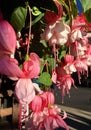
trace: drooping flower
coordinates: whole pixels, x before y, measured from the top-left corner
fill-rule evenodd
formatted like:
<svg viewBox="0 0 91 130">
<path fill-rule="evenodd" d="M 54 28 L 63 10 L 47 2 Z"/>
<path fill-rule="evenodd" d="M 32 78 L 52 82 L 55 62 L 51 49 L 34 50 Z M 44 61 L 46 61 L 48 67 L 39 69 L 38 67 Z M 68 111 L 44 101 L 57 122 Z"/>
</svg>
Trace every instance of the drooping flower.
<svg viewBox="0 0 91 130">
<path fill-rule="evenodd" d="M 70 27 L 66 24 L 61 21 L 56 21 L 54 24 L 50 25 L 47 26 L 42 36 L 42 40 L 43 39 L 48 42 L 50 43 L 48 44 L 52 46 L 53 44 L 62 45 L 66 44 L 66 43 L 68 39 L 68 35 L 70 32 Z"/>
<path fill-rule="evenodd" d="M 69 130 L 69 128 L 65 122 L 64 122 L 63 118 L 59 115 L 61 111 L 60 110 L 56 105 L 53 105 L 49 107 L 45 107 L 42 111 L 35 113 L 37 112 L 32 112 L 30 116 L 30 119 L 34 120 L 33 121 L 32 125 L 28 128 L 30 128 L 34 127 L 35 129 L 36 130 L 43 130 L 41 129 L 50 130 L 55 130 L 57 128 L 61 127 L 67 129 L 65 130 Z"/>
<path fill-rule="evenodd" d="M 64 63 L 62 66 L 58 66 L 56 69 L 57 75 L 57 87 L 61 89 L 62 99 L 62 104 L 64 101 L 64 97 L 66 93 L 69 94 L 69 92 L 72 86 L 75 86 L 74 81 L 70 74 L 67 74 L 65 67 L 64 69 L 65 65 Z"/>
<path fill-rule="evenodd" d="M 40 71 L 40 60 L 37 54 L 33 53 L 31 53 L 30 56 L 29 60 L 25 61 L 23 64 L 22 70 L 24 73 L 26 77 L 31 78 L 35 78 L 39 75 Z"/>
<path fill-rule="evenodd" d="M 74 56 L 66 54 L 64 57 L 64 63 L 65 61 L 64 70 L 65 70 L 67 74 L 73 74 L 71 73 L 76 72 L 76 69 L 73 63 L 74 61 Z"/>
<path fill-rule="evenodd" d="M 88 75 L 88 67 L 86 62 L 87 61 L 82 58 L 77 57 L 75 61 L 74 60 L 74 64 L 77 70 L 79 82 L 80 84 L 81 74 L 85 74 Z"/>
</svg>

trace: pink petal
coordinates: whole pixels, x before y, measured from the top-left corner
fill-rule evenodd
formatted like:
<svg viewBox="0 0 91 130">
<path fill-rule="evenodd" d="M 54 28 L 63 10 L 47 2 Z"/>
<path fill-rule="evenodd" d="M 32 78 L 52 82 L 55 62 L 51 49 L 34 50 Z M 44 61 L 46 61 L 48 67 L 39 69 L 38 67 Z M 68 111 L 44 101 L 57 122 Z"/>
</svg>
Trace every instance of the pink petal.
<svg viewBox="0 0 91 130">
<path fill-rule="evenodd" d="M 14 60 L 13 60 L 8 57 L 2 57 L 4 58 L 0 58 L 0 74 L 6 75 L 10 77 L 17 77 L 15 78 L 20 77 L 24 77 L 24 73 L 22 71 L 16 63 L 16 60 L 14 63 Z"/>
<path fill-rule="evenodd" d="M 15 87 L 15 94 L 18 100 L 21 104 L 27 104 L 25 103 L 29 104 L 34 98 L 35 94 L 35 92 L 32 81 L 30 79 L 26 79 L 22 78 L 20 79 L 19 79 Z"/>
<path fill-rule="evenodd" d="M 33 112 L 37 112 L 41 111 L 42 107 L 42 100 L 40 96 L 38 95 L 36 95 L 30 104 L 29 103 L 30 108 Z"/>
<path fill-rule="evenodd" d="M 53 127 L 53 118 L 49 116 L 50 117 L 48 117 L 44 120 L 44 124 L 45 130 L 53 130 L 52 125 Z"/>
<path fill-rule="evenodd" d="M 52 82 L 56 84 L 57 79 L 57 75 L 55 70 L 53 70 L 52 73 L 52 79 L 51 77 Z"/>
<path fill-rule="evenodd" d="M 69 128 L 65 122 L 61 117 L 62 116 L 57 115 L 56 118 L 57 124 L 58 122 L 59 127 L 66 128 L 64 129 L 69 130 Z"/>
<path fill-rule="evenodd" d="M 11 54 L 15 52 L 16 44 L 17 43 L 16 40 L 16 35 L 14 30 L 12 26 L 6 21 L 5 20 L 1 20 L 0 23 L 0 51 L 4 51 L 4 53 L 9 54 Z"/>
<path fill-rule="evenodd" d="M 48 92 L 47 90 L 46 94 L 47 96 L 47 103 L 50 104 L 54 104 L 55 99 L 53 93 L 52 92 Z"/>
<path fill-rule="evenodd" d="M 64 56 L 64 60 L 66 64 L 68 63 L 72 63 L 74 60 L 74 56 L 67 54 Z"/>
<path fill-rule="evenodd" d="M 30 54 L 30 59 L 29 60 L 24 62 L 23 65 L 22 69 L 26 76 L 26 77 L 31 78 L 35 78 L 39 75 L 40 71 L 40 60 L 37 54 L 33 53 Z"/>
</svg>

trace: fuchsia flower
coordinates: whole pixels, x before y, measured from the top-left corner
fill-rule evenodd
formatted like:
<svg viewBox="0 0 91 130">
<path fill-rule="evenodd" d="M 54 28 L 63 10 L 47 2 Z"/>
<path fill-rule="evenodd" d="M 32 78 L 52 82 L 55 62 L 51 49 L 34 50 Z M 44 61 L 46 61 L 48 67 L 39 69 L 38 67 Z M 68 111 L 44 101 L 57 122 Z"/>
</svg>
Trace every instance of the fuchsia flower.
<svg viewBox="0 0 91 130">
<path fill-rule="evenodd" d="M 31 110 L 32 110 L 32 112 L 30 116 L 30 120 L 29 120 L 31 125 L 29 126 L 28 127 L 28 128 L 32 128 L 34 130 L 34 129 L 37 130 L 43 130 L 41 129 L 50 130 L 54 130 L 55 128 L 62 127 L 66 129 L 67 130 L 69 129 L 67 125 L 64 121 L 63 118 L 65 117 L 61 117 L 60 114 L 61 110 L 55 105 L 54 104 L 54 94 L 53 96 L 52 92 L 45 92 L 41 93 L 39 96 L 38 94 L 29 105 Z M 33 122 L 31 120 L 32 118 Z"/>
<path fill-rule="evenodd" d="M 62 94 L 62 104 L 64 101 L 63 100 L 63 96 L 64 98 L 66 91 L 68 95 L 69 93 L 69 92 L 72 86 L 76 86 L 74 85 L 74 81 L 70 74 L 67 74 L 66 70 L 65 69 L 65 64 L 64 64 L 61 66 L 56 67 L 57 77 L 57 84 L 58 88 L 61 88 L 62 92 L 61 90 Z M 72 61 L 72 60 L 71 59 L 71 61 Z"/>
<path fill-rule="evenodd" d="M 68 35 L 70 32 L 70 27 L 66 24 L 61 21 L 56 21 L 55 23 L 47 26 L 42 36 L 42 39 L 46 40 L 45 41 L 49 42 L 50 45 L 57 44 L 58 45 L 62 45 L 66 44 L 66 43 L 68 39 Z"/>
<path fill-rule="evenodd" d="M 40 94 L 34 97 L 33 101 L 29 104 L 30 109 L 34 112 L 36 112 L 40 111 L 44 109 L 44 107 L 48 107 L 49 104 L 54 104 L 54 96 L 52 92 L 50 92 L 46 91 L 48 92 L 43 92 Z"/>
<path fill-rule="evenodd" d="M 30 56 L 29 60 L 28 60 L 23 63 L 22 70 L 24 73 L 26 77 L 31 78 L 35 78 L 39 75 L 40 71 L 40 60 L 37 54 L 33 53 L 31 53 Z"/>
<path fill-rule="evenodd" d="M 86 60 L 85 60 L 82 58 L 77 57 L 75 61 L 74 60 L 74 64 L 77 70 L 79 82 L 80 84 L 81 74 L 86 74 L 87 76 L 88 72 L 88 68 Z"/>
<path fill-rule="evenodd" d="M 71 73 L 76 72 L 76 69 L 73 63 L 74 61 L 74 56 L 66 54 L 64 57 L 64 63 L 65 61 L 64 70 L 65 70 L 67 74 L 73 74 Z"/>
<path fill-rule="evenodd" d="M 40 65 L 39 56 L 38 58 L 37 54 L 33 53 L 30 54 L 30 59 L 24 62 L 22 70 L 24 73 L 25 74 L 23 78 L 21 77 L 18 81 L 15 88 L 15 93 L 18 99 L 21 104 L 25 104 L 26 102 L 26 104 L 30 103 L 33 99 L 35 95 L 35 90 L 40 93 L 41 93 L 41 91 L 38 85 L 37 84 L 32 82 L 31 79 L 32 78 L 33 78 L 37 77 L 40 71 Z"/>
</svg>

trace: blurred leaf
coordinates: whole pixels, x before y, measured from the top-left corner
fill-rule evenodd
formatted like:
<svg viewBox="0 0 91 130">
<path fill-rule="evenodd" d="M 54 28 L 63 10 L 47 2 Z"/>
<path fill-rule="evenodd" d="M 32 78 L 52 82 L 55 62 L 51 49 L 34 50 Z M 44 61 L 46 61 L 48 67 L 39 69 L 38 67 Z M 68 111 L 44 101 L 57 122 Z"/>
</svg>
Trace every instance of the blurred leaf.
<svg viewBox="0 0 91 130">
<path fill-rule="evenodd" d="M 91 3 L 90 5 L 91 1 L 91 0 L 80 0 L 82 4 L 83 11 L 89 23 L 90 22 L 91 24 Z"/>
<path fill-rule="evenodd" d="M 47 72 L 43 72 L 39 77 L 38 82 L 42 83 L 44 85 L 48 86 L 52 85 L 52 82 L 50 74 Z"/>
<path fill-rule="evenodd" d="M 90 5 L 91 1 L 91 0 L 80 0 L 82 4 L 83 10 L 83 12 L 85 12 L 91 8 L 91 3 Z"/>
<path fill-rule="evenodd" d="M 47 48 L 48 47 L 46 41 L 44 40 L 40 40 L 40 42 L 43 46 Z"/>
<path fill-rule="evenodd" d="M 62 50 L 60 56 L 59 55 L 60 59 L 64 56 L 65 56 L 66 52 L 66 50 Z"/>
<path fill-rule="evenodd" d="M 91 8 L 85 12 L 85 15 L 88 22 L 91 23 Z"/>
<path fill-rule="evenodd" d="M 27 8 L 25 7 L 26 8 L 22 7 L 17 7 L 12 13 L 10 23 L 11 21 L 11 23 L 17 32 L 23 30 L 21 29 L 25 26 L 25 22 L 27 14 Z"/>
<path fill-rule="evenodd" d="M 40 72 L 41 74 L 43 70 L 45 65 L 45 62 L 43 58 L 41 58 L 40 61 L 41 61 Z"/>
<path fill-rule="evenodd" d="M 47 58 L 47 60 L 49 63 L 50 68 L 53 69 L 55 67 L 54 58 Z"/>
<path fill-rule="evenodd" d="M 73 1 L 71 1 L 71 6 L 72 12 L 71 12 L 74 19 L 77 15 L 78 13 L 78 10 L 75 2 Z"/>
</svg>

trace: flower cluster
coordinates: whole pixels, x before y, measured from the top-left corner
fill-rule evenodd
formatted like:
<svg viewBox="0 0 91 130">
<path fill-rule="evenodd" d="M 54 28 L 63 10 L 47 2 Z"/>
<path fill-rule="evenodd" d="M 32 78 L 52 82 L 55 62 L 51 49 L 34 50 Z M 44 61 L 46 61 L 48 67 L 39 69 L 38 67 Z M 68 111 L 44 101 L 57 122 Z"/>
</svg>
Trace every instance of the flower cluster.
<svg viewBox="0 0 91 130">
<path fill-rule="evenodd" d="M 90 24 L 85 17 L 83 13 L 79 14 L 73 14 L 71 5 L 75 5 L 76 2 L 68 0 L 69 1 L 61 0 L 63 1 L 55 0 L 51 0 L 46 2 L 45 0 L 39 1 L 32 1 L 24 0 L 22 5 L 26 5 L 24 7 L 20 6 L 15 9 L 11 14 L 10 19 L 10 23 L 4 19 L 2 14 L 0 11 L 0 74 L 5 75 L 10 79 L 15 81 L 14 95 L 18 101 L 21 105 L 20 112 L 20 129 L 22 126 L 22 122 L 26 123 L 25 124 L 25 128 L 33 130 L 53 130 L 59 127 L 63 127 L 67 130 L 69 129 L 63 119 L 66 115 L 65 111 L 63 117 L 60 116 L 61 111 L 58 106 L 54 104 L 55 100 L 53 93 L 49 91 L 53 85 L 60 89 L 62 93 L 62 102 L 64 102 L 63 99 L 66 93 L 69 94 L 71 87 L 76 85 L 73 78 L 72 79 L 72 74 L 76 73 L 78 74 L 79 84 L 81 81 L 81 74 L 88 76 L 88 67 L 91 67 L 91 47 L 89 39 L 91 37 L 91 33 L 88 32 Z M 15 8 L 18 4 L 14 6 Z M 8 10 L 5 14 L 3 15 L 7 14 Z M 45 4 L 42 2 L 45 1 Z"/>
<path fill-rule="evenodd" d="M 60 116 L 61 111 L 60 108 L 59 109 L 57 105 L 54 105 L 54 96 L 52 92 L 47 91 L 40 94 L 41 95 L 36 95 L 32 101 L 29 105 L 30 110 L 32 110 L 31 114 L 30 115 L 30 120 L 29 118 L 27 125 L 27 127 L 32 129 L 33 130 L 43 130 L 41 129 L 49 130 L 53 130 L 57 128 L 62 127 L 66 129 L 66 130 L 70 129 L 69 128 L 66 123 L 65 123 L 63 119 L 66 118 L 66 114 L 65 111 L 63 117 Z M 28 124 L 32 124 L 30 125 L 28 125 Z M 32 119 L 32 123 L 31 121 Z"/>
</svg>

